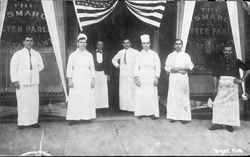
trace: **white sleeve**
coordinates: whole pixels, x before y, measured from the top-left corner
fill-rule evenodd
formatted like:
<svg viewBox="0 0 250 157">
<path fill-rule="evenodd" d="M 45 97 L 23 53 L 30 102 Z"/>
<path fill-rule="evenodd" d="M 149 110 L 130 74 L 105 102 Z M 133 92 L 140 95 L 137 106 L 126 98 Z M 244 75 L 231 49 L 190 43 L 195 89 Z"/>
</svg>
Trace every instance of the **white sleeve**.
<svg viewBox="0 0 250 157">
<path fill-rule="evenodd" d="M 112 59 L 112 64 L 116 67 L 120 66 L 119 65 L 119 63 L 118 62 L 121 57 L 121 51 L 119 51 Z"/>
<path fill-rule="evenodd" d="M 19 61 L 19 57 L 17 53 L 14 53 L 14 54 L 11 59 L 10 66 L 10 74 L 11 82 L 15 82 L 18 81 L 18 73 Z"/>
<path fill-rule="evenodd" d="M 189 69 L 192 70 L 194 66 L 194 65 L 191 60 L 191 58 L 187 53 L 187 64 Z"/>
<path fill-rule="evenodd" d="M 38 68 L 39 72 L 43 70 L 44 68 L 43 60 L 40 54 L 39 53 L 38 51 Z"/>
<path fill-rule="evenodd" d="M 156 77 L 160 77 L 161 68 L 161 64 L 160 59 L 157 53 L 155 55 L 155 75 Z"/>
<path fill-rule="evenodd" d="M 74 66 L 74 62 L 73 59 L 74 59 L 71 53 L 68 60 L 67 69 L 67 78 L 72 78 Z"/>
<path fill-rule="evenodd" d="M 135 77 L 139 76 L 140 64 L 140 56 L 139 52 L 136 56 L 135 62 L 135 66 L 133 67 L 135 67 L 134 71 L 134 75 Z"/>
<path fill-rule="evenodd" d="M 92 78 L 95 78 L 96 77 L 95 70 L 94 61 L 93 56 L 94 55 L 90 54 L 90 66 L 91 70 Z"/>
<path fill-rule="evenodd" d="M 166 60 L 165 63 L 165 69 L 167 72 L 171 72 L 172 67 L 171 62 L 171 61 L 170 57 L 171 59 L 170 55 L 168 55 Z"/>
</svg>

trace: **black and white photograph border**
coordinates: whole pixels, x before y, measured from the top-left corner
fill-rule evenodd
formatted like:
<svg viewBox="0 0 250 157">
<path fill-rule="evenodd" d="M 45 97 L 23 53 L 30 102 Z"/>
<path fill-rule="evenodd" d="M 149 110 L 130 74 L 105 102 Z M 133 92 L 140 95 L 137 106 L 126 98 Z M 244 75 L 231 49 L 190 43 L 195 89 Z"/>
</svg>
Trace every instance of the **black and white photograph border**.
<svg viewBox="0 0 250 157">
<path fill-rule="evenodd" d="M 153 156 L 157 155 L 170 156 L 212 156 L 219 155 L 224 156 L 233 155 L 246 156 L 250 155 L 250 31 L 250 2 L 241 0 L 219 0 L 215 1 L 185 0 L 178 1 L 170 0 L 0 0 L 0 156 Z"/>
</svg>

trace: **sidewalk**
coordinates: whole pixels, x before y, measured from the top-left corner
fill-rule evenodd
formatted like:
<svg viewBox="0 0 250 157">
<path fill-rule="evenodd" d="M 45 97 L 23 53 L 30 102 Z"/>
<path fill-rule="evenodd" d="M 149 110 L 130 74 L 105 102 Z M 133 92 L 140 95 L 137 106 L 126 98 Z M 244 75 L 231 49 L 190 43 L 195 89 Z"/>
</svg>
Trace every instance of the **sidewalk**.
<svg viewBox="0 0 250 157">
<path fill-rule="evenodd" d="M 42 150 L 53 155 L 224 155 L 250 155 L 250 121 L 241 121 L 241 127 L 234 129 L 236 130 L 232 133 L 225 130 L 209 131 L 208 128 L 211 124 L 211 121 L 207 120 L 194 120 L 186 125 L 184 125 L 179 122 L 171 123 L 167 120 L 162 118 L 154 121 L 149 118 L 137 119 L 132 116 L 118 116 L 111 118 L 98 118 L 91 123 L 87 124 L 77 124 L 72 126 L 68 126 L 67 122 L 41 122 L 41 129 L 31 129 L 17 130 L 16 123 L 5 123 L 1 124 L 0 133 L 0 155 L 18 155 L 30 151 L 38 151 L 42 133 L 44 130 L 44 137 L 42 145 Z"/>
</svg>

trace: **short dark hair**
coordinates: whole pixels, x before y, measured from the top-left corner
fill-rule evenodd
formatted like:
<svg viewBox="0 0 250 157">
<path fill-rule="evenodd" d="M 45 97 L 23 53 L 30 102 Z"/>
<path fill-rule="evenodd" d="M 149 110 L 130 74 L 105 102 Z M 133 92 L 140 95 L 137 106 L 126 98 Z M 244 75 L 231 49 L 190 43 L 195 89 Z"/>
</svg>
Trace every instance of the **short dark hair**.
<svg viewBox="0 0 250 157">
<path fill-rule="evenodd" d="M 229 41 L 224 42 L 224 48 L 227 47 L 232 47 L 233 49 L 233 44 L 231 40 L 227 40 Z"/>
<path fill-rule="evenodd" d="M 181 42 L 183 46 L 183 41 L 180 39 L 175 39 L 174 42 L 175 45 L 176 41 L 181 41 Z"/>
<path fill-rule="evenodd" d="M 129 40 L 129 42 L 131 42 L 129 38 L 128 37 L 124 37 L 126 38 L 123 38 L 122 42 L 126 41 L 124 40 Z"/>
<path fill-rule="evenodd" d="M 34 38 L 32 34 L 25 34 L 24 36 L 23 34 L 22 41 L 25 41 L 27 37 L 28 38 L 32 38 L 34 41 Z"/>
<path fill-rule="evenodd" d="M 102 40 L 98 40 L 97 39 L 96 44 L 99 42 L 102 42 L 104 45 L 104 41 Z"/>
</svg>

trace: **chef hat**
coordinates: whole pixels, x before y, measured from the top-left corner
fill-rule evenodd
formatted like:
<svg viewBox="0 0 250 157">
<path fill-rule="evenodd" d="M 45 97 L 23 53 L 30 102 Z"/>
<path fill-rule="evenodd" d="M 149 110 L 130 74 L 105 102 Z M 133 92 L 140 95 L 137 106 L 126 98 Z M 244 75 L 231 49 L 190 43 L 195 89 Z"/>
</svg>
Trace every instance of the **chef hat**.
<svg viewBox="0 0 250 157">
<path fill-rule="evenodd" d="M 141 42 L 150 42 L 150 38 L 148 34 L 143 34 L 145 35 L 141 35 Z"/>
<path fill-rule="evenodd" d="M 84 34 L 82 33 L 78 35 L 77 40 L 81 39 L 82 38 L 87 40 L 87 36 Z"/>
</svg>

